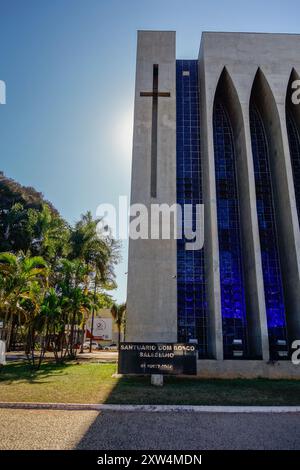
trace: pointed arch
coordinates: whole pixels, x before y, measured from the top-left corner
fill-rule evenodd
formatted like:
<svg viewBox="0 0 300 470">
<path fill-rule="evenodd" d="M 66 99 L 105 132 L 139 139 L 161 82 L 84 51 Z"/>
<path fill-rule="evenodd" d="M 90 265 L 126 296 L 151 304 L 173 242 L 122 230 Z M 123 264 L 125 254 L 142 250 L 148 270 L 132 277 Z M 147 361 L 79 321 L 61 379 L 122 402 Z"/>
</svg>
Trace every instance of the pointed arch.
<svg viewBox="0 0 300 470">
<path fill-rule="evenodd" d="M 213 123 L 216 191 L 217 205 L 217 218 L 219 249 L 219 257 L 223 338 L 224 358 L 243 357 L 249 357 L 249 352 L 246 305 L 244 262 L 243 255 L 243 232 L 240 208 L 240 201 L 241 197 L 239 180 L 238 161 L 243 153 L 245 145 L 242 112 L 236 89 L 226 67 L 222 71 L 218 83 L 214 99 L 213 112 Z"/>
<path fill-rule="evenodd" d="M 249 110 L 251 139 L 255 181 L 256 199 L 263 277 L 270 350 L 271 358 L 278 359 L 281 354 L 280 349 L 287 350 L 286 314 L 283 284 L 283 274 L 280 261 L 280 254 L 283 255 L 281 248 L 278 230 L 277 210 L 279 209 L 280 183 L 277 173 L 283 158 L 283 148 L 279 115 L 273 94 L 265 76 L 259 67 L 254 80 L 251 93 Z"/>
<path fill-rule="evenodd" d="M 287 89 L 286 96 L 285 110 L 286 114 L 286 125 L 289 145 L 294 186 L 298 219 L 299 224 L 300 222 L 300 104 L 293 103 L 293 94 L 295 90 L 292 86 L 295 81 L 300 81 L 299 75 L 293 67 L 291 72 Z"/>
</svg>

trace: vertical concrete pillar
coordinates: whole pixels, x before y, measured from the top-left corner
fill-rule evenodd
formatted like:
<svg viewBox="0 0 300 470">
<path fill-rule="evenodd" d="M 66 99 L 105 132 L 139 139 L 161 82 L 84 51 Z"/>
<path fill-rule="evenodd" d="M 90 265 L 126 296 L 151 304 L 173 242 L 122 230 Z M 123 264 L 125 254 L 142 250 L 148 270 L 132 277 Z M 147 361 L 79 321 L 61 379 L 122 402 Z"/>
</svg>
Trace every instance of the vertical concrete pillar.
<svg viewBox="0 0 300 470">
<path fill-rule="evenodd" d="M 144 204 L 150 212 L 151 204 L 176 204 L 176 73 L 175 32 L 147 31 L 139 31 L 138 36 L 136 77 L 132 172 L 131 204 Z M 177 263 L 177 243 L 171 232 L 171 239 L 158 240 L 130 239 L 129 250 L 126 341 L 177 341 L 177 283 L 176 279 Z M 156 198 L 151 190 L 151 164 L 152 128 L 152 97 L 144 94 L 153 90 L 153 67 L 158 64 L 158 90 L 171 96 L 158 97 L 157 112 L 157 185 Z"/>
<path fill-rule="evenodd" d="M 275 190 L 276 205 L 278 206 L 278 230 L 281 262 L 283 279 L 286 310 L 286 318 L 289 342 L 300 338 L 300 239 L 299 224 L 296 205 L 294 185 L 289 146 L 287 133 L 285 107 L 284 103 L 278 103 L 278 110 L 282 139 L 282 153 L 272 164 L 274 175 L 276 179 Z M 278 146 L 277 141 L 274 145 Z"/>
<path fill-rule="evenodd" d="M 213 137 L 213 120 L 212 122 L 213 103 L 210 96 L 209 87 L 214 87 L 215 81 L 212 83 L 207 83 L 207 79 L 203 47 L 201 46 L 199 56 L 199 76 L 200 98 L 201 150 L 201 155 L 203 167 L 203 191 L 205 230 L 205 264 L 206 286 L 208 317 L 208 336 L 209 354 L 214 358 L 218 360 L 223 360 L 223 339 L 222 332 L 221 299 L 219 261 L 218 236 L 215 173 Z"/>
<path fill-rule="evenodd" d="M 291 207 L 291 226 L 293 240 L 292 245 L 289 249 L 293 258 L 293 265 L 290 282 L 286 288 L 288 293 L 286 301 L 288 311 L 287 315 L 288 335 L 291 343 L 295 339 L 300 339 L 300 321 L 299 276 L 300 238 L 299 240 L 299 207 L 297 210 L 297 203 L 296 198 L 299 193 L 299 188 L 296 186 L 297 182 L 293 173 L 293 167 L 291 157 L 291 149 L 288 141 L 287 126 L 287 113 L 289 112 L 290 116 L 294 123 L 300 137 L 300 104 L 293 103 L 292 99 L 292 95 L 295 90 L 292 85 L 295 80 L 299 80 L 299 75 L 294 67 L 291 71 L 287 87 L 285 101 L 285 110 L 283 106 L 284 100 L 283 96 L 278 105 L 279 115 L 281 122 L 283 146 L 285 156 L 284 160 L 285 164 L 289 189 L 289 203 Z"/>
<path fill-rule="evenodd" d="M 270 168 L 273 188 L 277 233 L 285 303 L 288 337 L 290 342 L 300 337 L 300 234 L 296 206 L 288 139 L 286 127 L 285 108 L 285 100 L 288 72 L 280 79 L 271 71 L 268 76 L 269 81 L 260 69 L 256 78 L 256 102 L 264 122 L 269 147 L 270 159 Z"/>
<path fill-rule="evenodd" d="M 241 201 L 241 210 L 244 215 L 244 237 L 247 241 L 244 246 L 244 259 L 247 282 L 246 302 L 249 309 L 249 338 L 253 353 L 261 357 L 263 360 L 268 361 L 270 357 L 266 310 L 265 302 L 263 277 L 261 259 L 259 234 L 256 203 L 256 197 L 254 173 L 249 117 L 249 101 L 241 103 L 244 126 L 245 143 L 244 151 L 240 165 L 241 178 L 244 182 L 244 196 Z"/>
</svg>

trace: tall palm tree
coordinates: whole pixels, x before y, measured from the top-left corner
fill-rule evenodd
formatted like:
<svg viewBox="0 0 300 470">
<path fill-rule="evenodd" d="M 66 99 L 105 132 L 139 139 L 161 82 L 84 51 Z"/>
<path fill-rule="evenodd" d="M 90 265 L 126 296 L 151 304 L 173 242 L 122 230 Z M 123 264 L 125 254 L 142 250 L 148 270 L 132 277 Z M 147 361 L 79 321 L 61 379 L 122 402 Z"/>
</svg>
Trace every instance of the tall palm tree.
<svg viewBox="0 0 300 470">
<path fill-rule="evenodd" d="M 119 260 L 119 249 L 121 245 L 111 237 L 104 234 L 99 227 L 99 223 L 101 219 L 93 219 L 91 212 L 88 211 L 87 213 L 82 215 L 80 220 L 75 225 L 74 229 L 72 229 L 70 238 L 71 248 L 70 259 L 77 258 L 83 260 L 93 273 L 97 271 L 99 282 L 103 283 L 108 287 L 115 288 L 115 282 L 114 265 L 116 265 Z"/>
<path fill-rule="evenodd" d="M 94 304 L 95 306 L 97 293 L 99 292 L 99 288 L 106 289 L 112 289 L 116 287 L 114 268 L 119 259 L 119 244 L 112 238 L 103 234 L 99 229 L 99 225 L 100 219 L 93 219 L 91 212 L 82 215 L 80 220 L 76 224 L 70 235 L 71 248 L 70 259 L 79 259 L 83 261 L 89 271 L 92 281 L 88 287 L 92 288 L 94 293 Z M 95 307 L 92 310 L 92 331 L 94 321 Z M 92 333 L 91 331 L 90 348 L 90 352 L 92 348 Z"/>
<path fill-rule="evenodd" d="M 73 261 L 67 260 L 62 261 L 60 269 L 60 278 L 58 284 L 62 298 L 62 309 L 66 317 L 66 324 L 69 329 L 68 340 L 66 347 L 66 351 L 71 356 L 75 356 L 75 329 L 76 325 L 82 326 L 86 317 L 91 310 L 91 294 L 87 286 L 88 282 L 87 280 L 89 272 L 87 266 L 79 259 L 74 259 Z"/>
<path fill-rule="evenodd" d="M 67 256 L 69 252 L 69 244 L 70 228 L 66 222 L 57 214 L 52 211 L 47 204 L 43 204 L 42 208 L 39 212 L 35 209 L 28 209 L 28 222 L 27 231 L 32 234 L 29 247 L 30 251 L 33 255 L 40 255 L 51 264 L 55 264 L 58 258 Z"/>
<path fill-rule="evenodd" d="M 121 331 L 123 324 L 124 326 L 124 321 L 126 313 L 126 303 L 121 304 L 119 305 L 115 303 L 114 303 L 111 308 L 111 313 L 114 320 L 117 326 L 118 330 L 118 349 L 120 348 L 121 336 Z"/>
<path fill-rule="evenodd" d="M 4 325 L 7 335 L 6 339 L 9 346 L 12 325 L 14 316 L 22 316 L 25 321 L 30 312 L 25 308 L 31 300 L 31 306 L 36 303 L 38 296 L 32 294 L 38 287 L 42 287 L 47 284 L 48 272 L 48 268 L 47 264 L 42 257 L 31 257 L 22 253 L 15 255 L 11 253 L 0 253 L 0 274 L 1 278 L 0 289 L 0 308 L 4 315 Z"/>
<path fill-rule="evenodd" d="M 53 347 L 54 356 L 57 362 L 58 362 L 57 346 L 57 340 L 55 343 L 54 338 L 58 337 L 57 332 L 65 331 L 65 326 L 62 321 L 62 299 L 58 292 L 52 287 L 46 291 L 40 306 L 40 313 L 38 319 L 40 328 L 43 332 L 41 346 L 41 351 L 38 366 L 39 367 L 47 349 L 50 345 Z"/>
</svg>

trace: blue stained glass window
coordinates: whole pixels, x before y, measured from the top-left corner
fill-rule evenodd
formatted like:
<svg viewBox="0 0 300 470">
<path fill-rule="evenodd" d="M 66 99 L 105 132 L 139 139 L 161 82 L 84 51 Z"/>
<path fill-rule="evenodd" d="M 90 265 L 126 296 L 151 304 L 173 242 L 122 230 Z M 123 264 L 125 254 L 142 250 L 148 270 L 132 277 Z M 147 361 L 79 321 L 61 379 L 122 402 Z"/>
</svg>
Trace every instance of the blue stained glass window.
<svg viewBox="0 0 300 470">
<path fill-rule="evenodd" d="M 215 171 L 216 179 L 217 211 L 218 228 L 221 298 L 224 357 L 229 358 L 236 357 L 247 357 L 247 350 L 248 346 L 245 297 L 240 228 L 240 220 L 236 168 L 234 142 L 230 120 L 223 103 L 217 101 L 214 106 L 213 122 L 214 134 Z M 241 356 L 237 356 L 234 350 L 243 351 Z"/>
<path fill-rule="evenodd" d="M 264 285 L 266 308 L 271 357 L 276 358 L 276 348 L 281 341 L 287 341 L 285 316 L 285 311 L 282 282 L 275 217 L 272 184 L 269 161 L 269 154 L 268 145 L 265 133 L 264 125 L 258 110 L 253 103 L 250 106 L 250 118 L 251 136 L 255 178 L 257 210 L 261 251 L 261 255 Z"/>
<path fill-rule="evenodd" d="M 176 89 L 177 135 L 177 203 L 183 207 L 184 204 L 193 204 L 193 229 L 195 229 L 195 216 L 196 204 L 202 203 L 202 193 L 200 147 L 199 103 L 198 88 L 198 60 L 177 60 L 176 65 Z M 177 243 L 177 278 L 178 300 L 178 340 L 184 342 L 191 340 L 198 340 L 199 357 L 207 357 L 208 352 L 207 343 L 207 320 L 205 292 L 204 261 L 204 249 L 191 251 L 185 249 L 185 239 L 180 239 Z"/>
<path fill-rule="evenodd" d="M 287 131 L 288 135 L 290 152 L 292 168 L 296 200 L 297 211 L 298 215 L 298 221 L 300 224 L 300 138 L 296 123 L 292 114 L 288 109 L 286 115 L 287 127 Z"/>
</svg>

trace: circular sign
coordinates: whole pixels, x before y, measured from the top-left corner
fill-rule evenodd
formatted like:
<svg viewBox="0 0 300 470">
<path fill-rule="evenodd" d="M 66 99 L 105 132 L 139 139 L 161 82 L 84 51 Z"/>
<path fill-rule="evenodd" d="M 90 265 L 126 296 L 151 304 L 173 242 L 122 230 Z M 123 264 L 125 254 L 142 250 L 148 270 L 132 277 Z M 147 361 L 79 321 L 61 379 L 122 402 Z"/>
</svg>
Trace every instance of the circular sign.
<svg viewBox="0 0 300 470">
<path fill-rule="evenodd" d="M 106 329 L 106 325 L 105 321 L 101 319 L 102 320 L 97 320 L 96 328 L 102 331 Z"/>
</svg>

